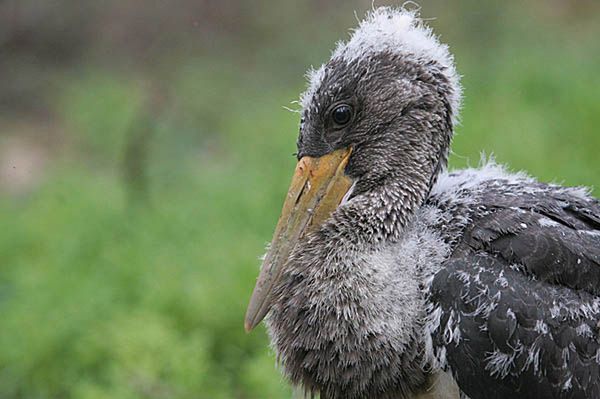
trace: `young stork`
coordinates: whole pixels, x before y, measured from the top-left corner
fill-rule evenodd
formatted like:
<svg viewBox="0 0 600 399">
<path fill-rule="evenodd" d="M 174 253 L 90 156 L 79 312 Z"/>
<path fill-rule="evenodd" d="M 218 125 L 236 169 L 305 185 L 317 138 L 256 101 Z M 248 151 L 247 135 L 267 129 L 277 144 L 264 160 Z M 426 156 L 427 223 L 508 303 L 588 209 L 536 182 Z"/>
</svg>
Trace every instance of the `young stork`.
<svg viewBox="0 0 600 399">
<path fill-rule="evenodd" d="M 324 399 L 393 398 L 600 398 L 600 203 L 585 190 L 537 182 L 524 174 L 513 174 L 490 162 L 478 169 L 446 172 L 449 147 L 460 104 L 461 88 L 451 53 L 412 11 L 382 7 L 371 12 L 353 33 L 348 42 L 338 44 L 329 61 L 310 75 L 310 84 L 301 101 L 303 109 L 297 146 L 299 161 L 248 309 L 245 326 L 250 331 L 268 314 L 267 324 L 277 356 L 291 382 Z"/>
</svg>

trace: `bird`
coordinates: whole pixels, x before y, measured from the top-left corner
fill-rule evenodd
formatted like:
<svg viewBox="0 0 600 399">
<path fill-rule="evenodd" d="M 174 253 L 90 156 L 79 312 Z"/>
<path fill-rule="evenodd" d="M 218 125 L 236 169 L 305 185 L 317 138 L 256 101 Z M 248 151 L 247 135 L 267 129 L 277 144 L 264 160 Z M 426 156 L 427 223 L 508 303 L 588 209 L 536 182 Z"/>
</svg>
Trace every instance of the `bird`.
<svg viewBox="0 0 600 399">
<path fill-rule="evenodd" d="M 299 101 L 302 108 L 297 146 L 298 161 L 272 240 L 267 249 L 245 317 L 245 330 L 250 331 L 266 318 L 267 329 L 277 361 L 288 380 L 311 397 L 326 399 L 469 398 L 473 399 L 600 398 L 600 202 L 585 188 L 543 183 L 522 172 L 515 173 L 491 159 L 466 169 L 448 170 L 448 156 L 461 105 L 462 88 L 452 53 L 415 10 L 400 7 L 381 7 L 370 10 L 346 40 L 338 43 L 326 63 L 308 73 L 308 87 Z"/>
</svg>

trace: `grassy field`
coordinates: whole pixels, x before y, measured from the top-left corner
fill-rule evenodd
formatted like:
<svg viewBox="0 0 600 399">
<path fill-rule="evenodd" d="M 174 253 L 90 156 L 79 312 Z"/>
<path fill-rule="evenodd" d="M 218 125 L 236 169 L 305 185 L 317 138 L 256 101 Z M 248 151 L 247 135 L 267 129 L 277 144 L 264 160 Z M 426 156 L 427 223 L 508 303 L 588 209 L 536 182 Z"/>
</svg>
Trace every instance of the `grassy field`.
<svg viewBox="0 0 600 399">
<path fill-rule="evenodd" d="M 292 392 L 278 372 L 263 326 L 249 336 L 243 332 L 243 314 L 258 271 L 258 259 L 272 233 L 293 166 L 298 115 L 283 109 L 303 89 L 301 70 L 328 57 L 328 47 L 354 23 L 350 10 L 350 17 L 323 34 L 324 43 L 279 67 L 277 62 L 258 65 L 248 73 L 225 56 L 181 60 L 171 65 L 164 81 L 168 93 L 158 112 L 144 85 L 120 71 L 92 64 L 55 75 L 51 109 L 64 132 L 34 184 L 22 190 L 0 191 L 0 398 L 285 398 Z M 600 53 L 598 16 L 585 16 L 585 24 L 577 25 L 578 15 L 546 20 L 530 10 L 519 18 L 506 14 L 487 38 L 451 28 L 461 20 L 439 21 L 439 27 L 455 51 L 465 88 L 464 116 L 455 136 L 451 166 L 477 165 L 482 150 L 516 170 L 523 169 L 544 180 L 600 187 Z M 296 37 L 279 44 L 311 47 Z M 143 155 L 128 154 L 128 145 L 137 148 L 143 143 Z M 14 126 L 13 120 L 4 115 L 2 126 Z M 0 140 L 18 135 L 6 130 Z"/>
</svg>

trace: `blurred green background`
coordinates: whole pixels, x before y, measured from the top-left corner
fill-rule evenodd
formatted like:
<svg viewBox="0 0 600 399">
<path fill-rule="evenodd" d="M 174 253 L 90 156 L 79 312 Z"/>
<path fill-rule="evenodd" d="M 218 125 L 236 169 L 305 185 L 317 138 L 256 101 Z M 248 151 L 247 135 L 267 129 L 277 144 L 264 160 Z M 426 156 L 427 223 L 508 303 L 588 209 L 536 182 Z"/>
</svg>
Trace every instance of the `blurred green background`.
<svg viewBox="0 0 600 399">
<path fill-rule="evenodd" d="M 150 1 L 3 0 L 0 4 L 0 398 L 284 398 L 293 395 L 277 369 L 263 326 L 249 336 L 242 331 L 243 314 L 258 271 L 258 259 L 271 235 L 293 167 L 298 115 L 285 110 L 304 88 L 304 70 L 326 60 L 332 47 L 371 6 L 371 0 L 297 1 L 190 0 Z M 574 185 L 600 185 L 600 3 L 596 1 L 421 1 L 422 14 L 451 47 L 464 80 L 465 98 L 462 123 L 457 129 L 451 166 L 477 165 L 481 151 L 493 152 L 499 161 L 544 179 Z"/>
</svg>

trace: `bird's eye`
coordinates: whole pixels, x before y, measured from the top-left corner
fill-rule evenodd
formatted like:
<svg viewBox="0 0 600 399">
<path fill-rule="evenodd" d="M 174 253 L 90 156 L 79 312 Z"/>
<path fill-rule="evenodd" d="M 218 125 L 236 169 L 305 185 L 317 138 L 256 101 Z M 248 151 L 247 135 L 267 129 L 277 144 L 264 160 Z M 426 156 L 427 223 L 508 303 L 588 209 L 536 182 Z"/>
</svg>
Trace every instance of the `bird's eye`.
<svg viewBox="0 0 600 399">
<path fill-rule="evenodd" d="M 352 117 L 352 109 L 349 105 L 343 104 L 333 109 L 332 114 L 332 118 L 335 123 L 339 126 L 343 126 L 349 123 Z"/>
</svg>

